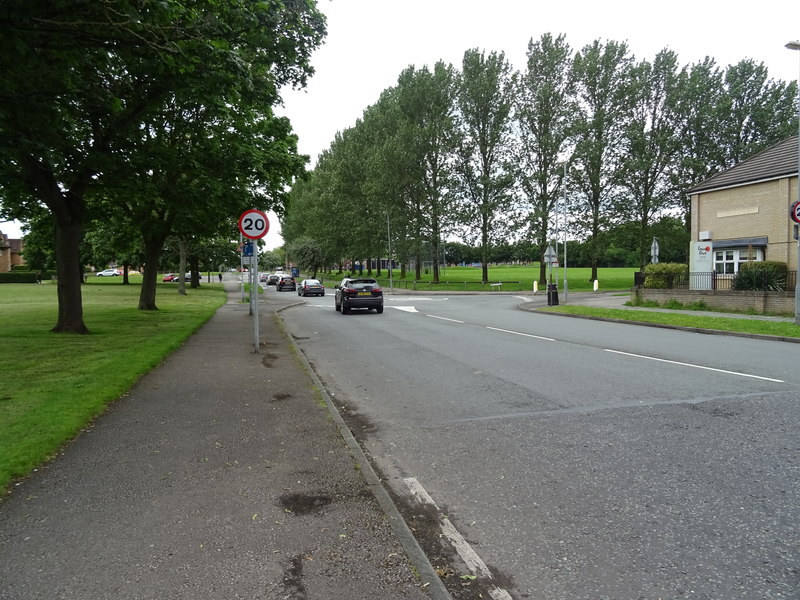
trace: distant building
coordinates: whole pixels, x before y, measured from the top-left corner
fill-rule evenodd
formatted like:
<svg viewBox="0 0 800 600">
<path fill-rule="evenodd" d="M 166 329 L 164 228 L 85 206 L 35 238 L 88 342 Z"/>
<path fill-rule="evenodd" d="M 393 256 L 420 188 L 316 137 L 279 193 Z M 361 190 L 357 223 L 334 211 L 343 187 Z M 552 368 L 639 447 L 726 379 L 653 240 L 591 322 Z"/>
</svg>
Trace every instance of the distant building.
<svg viewBox="0 0 800 600">
<path fill-rule="evenodd" d="M 0 230 L 0 272 L 7 272 L 11 271 L 12 267 L 26 264 L 22 255 L 24 247 L 24 239 L 11 239 Z"/>
</svg>

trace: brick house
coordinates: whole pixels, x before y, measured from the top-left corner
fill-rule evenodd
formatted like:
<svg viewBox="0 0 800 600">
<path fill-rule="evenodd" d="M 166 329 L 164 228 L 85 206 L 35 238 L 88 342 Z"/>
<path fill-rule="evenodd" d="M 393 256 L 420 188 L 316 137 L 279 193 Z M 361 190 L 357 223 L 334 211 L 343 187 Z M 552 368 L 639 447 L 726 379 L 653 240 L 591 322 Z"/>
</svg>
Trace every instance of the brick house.
<svg viewBox="0 0 800 600">
<path fill-rule="evenodd" d="M 0 272 L 9 272 L 15 266 L 25 264 L 22 254 L 24 247 L 24 241 L 21 239 L 11 239 L 0 230 Z"/>
<path fill-rule="evenodd" d="M 731 275 L 738 272 L 740 263 L 754 260 L 759 261 L 767 260 L 786 263 L 791 271 L 797 270 L 797 243 L 793 237 L 794 225 L 789 216 L 790 205 L 798 198 L 798 136 L 793 136 L 688 189 L 691 201 L 691 239 L 700 242 L 710 242 L 713 269 L 716 273 Z"/>
</svg>

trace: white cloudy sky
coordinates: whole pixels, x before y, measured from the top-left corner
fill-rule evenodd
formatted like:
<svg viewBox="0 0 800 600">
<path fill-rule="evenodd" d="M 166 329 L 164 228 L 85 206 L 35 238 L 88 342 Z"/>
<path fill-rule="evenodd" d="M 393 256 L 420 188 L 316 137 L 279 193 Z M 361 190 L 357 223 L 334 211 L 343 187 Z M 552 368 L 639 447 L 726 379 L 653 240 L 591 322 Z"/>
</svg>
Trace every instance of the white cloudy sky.
<svg viewBox="0 0 800 600">
<path fill-rule="evenodd" d="M 285 107 L 277 112 L 289 116 L 300 139 L 299 149 L 314 161 L 340 131 L 354 125 L 366 107 L 376 101 L 383 90 L 395 84 L 399 73 L 407 66 L 433 65 L 438 59 L 459 66 L 465 49 L 476 48 L 487 51 L 503 51 L 517 69 L 524 69 L 527 43 L 545 33 L 564 34 L 575 51 L 596 39 L 626 41 L 637 59 L 652 59 L 660 49 L 669 48 L 677 52 L 681 64 L 693 63 L 711 55 L 722 68 L 746 58 L 764 62 L 773 78 L 794 81 L 800 72 L 800 52 L 785 49 L 785 42 L 800 39 L 800 3 L 796 0 L 764 0 L 754 3 L 713 0 L 673 0 L 659 3 L 631 0 L 318 0 L 318 5 L 328 19 L 328 36 L 311 61 L 316 71 L 305 90 L 284 92 Z M 274 218 L 266 240 L 268 249 L 282 244 Z M 0 229 L 14 238 L 20 234 L 17 227 L 0 223 Z"/>
<path fill-rule="evenodd" d="M 626 41 L 636 59 L 651 59 L 664 47 L 677 52 L 681 64 L 693 63 L 711 55 L 722 68 L 748 57 L 765 64 L 773 78 L 795 81 L 800 71 L 800 53 L 784 48 L 787 41 L 800 39 L 800 3 L 796 0 L 765 0 L 756 4 L 716 0 L 673 0 L 659 3 L 631 0 L 318 0 L 318 5 L 328 19 L 328 34 L 324 46 L 317 51 L 312 61 L 316 71 L 306 90 L 287 93 L 285 110 L 300 138 L 300 151 L 313 159 L 330 144 L 336 132 L 353 125 L 367 106 L 374 103 L 385 88 L 395 85 L 399 73 L 409 65 L 432 65 L 440 59 L 459 67 L 465 50 L 473 48 L 489 51 L 502 51 L 517 69 L 524 70 L 528 42 L 546 33 L 562 34 L 575 51 L 596 39 Z"/>
</svg>

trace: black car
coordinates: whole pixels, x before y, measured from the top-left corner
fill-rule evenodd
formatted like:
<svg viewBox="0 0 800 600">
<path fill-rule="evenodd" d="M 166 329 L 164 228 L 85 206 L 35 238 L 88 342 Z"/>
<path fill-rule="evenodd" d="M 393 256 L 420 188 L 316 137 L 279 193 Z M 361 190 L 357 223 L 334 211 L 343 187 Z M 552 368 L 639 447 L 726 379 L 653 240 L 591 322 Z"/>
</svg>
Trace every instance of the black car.
<svg viewBox="0 0 800 600">
<path fill-rule="evenodd" d="M 269 274 L 267 278 L 267 285 L 276 285 L 280 278 L 280 275 L 276 274 Z"/>
<path fill-rule="evenodd" d="M 295 281 L 293 277 L 289 275 L 282 275 L 276 284 L 276 291 L 282 291 L 287 290 L 296 291 L 296 285 Z"/>
<path fill-rule="evenodd" d="M 352 308 L 364 308 L 369 309 L 374 308 L 378 314 L 383 313 L 383 292 L 376 280 L 371 278 L 344 278 L 341 283 L 335 286 L 335 309 L 343 314 L 348 314 Z"/>
<path fill-rule="evenodd" d="M 299 296 L 305 296 L 314 295 L 325 296 L 325 288 L 319 280 L 315 279 L 305 279 L 300 282 L 297 292 Z"/>
</svg>

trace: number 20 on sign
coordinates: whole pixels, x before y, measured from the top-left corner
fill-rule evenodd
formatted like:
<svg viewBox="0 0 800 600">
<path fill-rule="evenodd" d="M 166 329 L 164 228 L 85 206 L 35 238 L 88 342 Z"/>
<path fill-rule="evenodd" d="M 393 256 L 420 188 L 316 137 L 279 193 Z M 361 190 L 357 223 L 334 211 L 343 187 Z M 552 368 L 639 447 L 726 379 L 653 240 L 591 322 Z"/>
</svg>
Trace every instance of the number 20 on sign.
<svg viewBox="0 0 800 600">
<path fill-rule="evenodd" d="M 800 223 L 800 201 L 796 201 L 791 205 L 790 210 L 790 217 L 795 223 Z"/>
<path fill-rule="evenodd" d="M 269 229 L 269 222 L 265 213 L 256 209 L 250 209 L 242 213 L 237 224 L 242 235 L 250 239 L 261 239 L 266 235 Z"/>
</svg>

